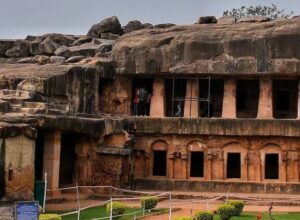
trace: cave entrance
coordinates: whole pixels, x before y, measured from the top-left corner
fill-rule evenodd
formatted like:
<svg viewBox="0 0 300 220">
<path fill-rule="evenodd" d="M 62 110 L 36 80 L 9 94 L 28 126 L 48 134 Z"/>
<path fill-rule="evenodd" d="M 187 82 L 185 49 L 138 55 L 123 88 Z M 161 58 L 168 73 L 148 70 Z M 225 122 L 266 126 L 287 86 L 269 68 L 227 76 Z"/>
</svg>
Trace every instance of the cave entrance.
<svg viewBox="0 0 300 220">
<path fill-rule="evenodd" d="M 132 107 L 133 105 L 132 111 L 132 115 L 141 116 L 148 116 L 150 115 L 150 111 L 151 97 L 153 93 L 153 83 L 154 79 L 152 78 L 135 78 L 133 79 L 132 88 Z"/>
<path fill-rule="evenodd" d="M 265 157 L 265 179 L 279 179 L 279 155 L 277 154 L 266 154 Z"/>
<path fill-rule="evenodd" d="M 77 135 L 76 134 L 64 133 L 61 137 L 61 149 L 60 162 L 59 183 L 60 187 L 69 186 L 67 185 L 72 185 L 74 181 L 74 169 L 76 158 L 75 147 Z"/>
<path fill-rule="evenodd" d="M 167 153 L 166 151 L 156 150 L 154 151 L 153 152 L 153 176 L 166 176 L 166 159 Z"/>
<path fill-rule="evenodd" d="M 165 82 L 165 90 L 166 110 L 166 116 L 169 117 L 183 117 L 185 102 L 184 104 L 186 94 L 186 90 L 187 80 L 185 79 L 177 79 L 171 80 L 173 79 L 166 79 Z"/>
<path fill-rule="evenodd" d="M 191 152 L 190 170 L 190 177 L 204 177 L 204 153 L 202 152 Z"/>
<path fill-rule="evenodd" d="M 237 117 L 240 118 L 256 118 L 257 116 L 258 109 L 259 95 L 260 88 L 259 87 L 259 80 L 238 80 L 237 82 L 236 99 L 236 103 Z"/>
<path fill-rule="evenodd" d="M 298 81 L 296 80 L 274 80 L 273 83 L 273 117 L 276 118 L 296 118 L 297 116 L 298 91 Z"/>
<path fill-rule="evenodd" d="M 42 130 L 38 130 L 37 135 L 37 137 L 35 141 L 36 145 L 35 150 L 35 180 L 40 181 L 42 181 L 44 176 L 43 172 L 44 150 L 44 133 Z"/>
<path fill-rule="evenodd" d="M 240 153 L 228 153 L 227 162 L 227 178 L 241 178 L 241 157 Z"/>
<path fill-rule="evenodd" d="M 205 79 L 200 79 L 199 82 L 199 86 L 200 112 L 200 116 L 203 117 L 221 117 L 222 115 L 223 96 L 224 90 L 224 80 L 222 79 L 214 79 L 209 78 Z"/>
</svg>

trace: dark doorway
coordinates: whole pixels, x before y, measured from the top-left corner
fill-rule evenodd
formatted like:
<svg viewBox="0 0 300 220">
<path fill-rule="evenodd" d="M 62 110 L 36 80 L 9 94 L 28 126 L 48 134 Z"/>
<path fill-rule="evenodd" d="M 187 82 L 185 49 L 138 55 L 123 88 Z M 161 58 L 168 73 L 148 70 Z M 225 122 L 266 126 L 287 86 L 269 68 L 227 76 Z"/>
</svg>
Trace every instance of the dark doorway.
<svg viewBox="0 0 300 220">
<path fill-rule="evenodd" d="M 228 153 L 227 162 L 227 178 L 241 178 L 241 158 L 240 153 Z"/>
<path fill-rule="evenodd" d="M 38 130 L 38 132 L 36 140 L 35 157 L 35 180 L 39 180 L 39 181 L 43 180 L 43 166 L 44 148 L 44 132 L 40 130 Z"/>
<path fill-rule="evenodd" d="M 266 154 L 265 157 L 265 179 L 279 179 L 279 155 L 277 154 Z"/>
<path fill-rule="evenodd" d="M 274 80 L 273 83 L 273 117 L 276 118 L 296 118 L 297 116 L 298 91 L 298 80 Z"/>
<path fill-rule="evenodd" d="M 240 118 L 256 118 L 257 116 L 258 109 L 259 93 L 260 89 L 259 88 L 259 80 L 238 80 L 237 83 L 236 99 L 236 103 L 237 117 Z"/>
<path fill-rule="evenodd" d="M 149 116 L 150 114 L 150 107 L 151 97 L 153 93 L 153 78 L 135 78 L 133 79 L 132 90 L 132 115 Z M 143 92 L 139 92 L 139 95 L 137 95 L 137 90 L 142 91 L 143 89 Z M 138 99 L 138 104 L 137 102 Z M 136 105 L 136 110 L 135 108 Z"/>
<path fill-rule="evenodd" d="M 4 161 L 4 154 L 5 156 L 4 145 L 2 141 L 0 143 L 0 200 L 5 194 L 5 178 Z"/>
<path fill-rule="evenodd" d="M 153 164 L 153 176 L 166 176 L 166 151 L 154 151 Z"/>
<path fill-rule="evenodd" d="M 223 79 L 200 79 L 199 82 L 199 97 L 201 101 L 200 102 L 200 116 L 203 117 L 221 117 L 222 115 L 223 96 L 224 90 L 224 83 Z M 210 100 L 208 101 L 203 101 L 205 100 Z"/>
<path fill-rule="evenodd" d="M 204 177 L 204 153 L 202 152 L 191 152 L 191 157 L 190 172 L 190 176 L 193 177 Z"/>
<path fill-rule="evenodd" d="M 174 79 L 174 84 L 172 79 L 166 79 L 165 82 L 165 90 L 166 110 L 166 116 L 169 117 L 183 117 L 184 111 L 185 102 L 186 90 L 187 80 L 185 79 Z M 174 98 L 173 95 L 173 88 L 174 90 Z"/>
<path fill-rule="evenodd" d="M 75 166 L 76 156 L 75 150 L 76 136 L 75 134 L 62 134 L 61 139 L 61 154 L 60 165 L 59 182 L 60 186 L 64 186 L 68 185 L 73 184 L 74 166 Z"/>
</svg>

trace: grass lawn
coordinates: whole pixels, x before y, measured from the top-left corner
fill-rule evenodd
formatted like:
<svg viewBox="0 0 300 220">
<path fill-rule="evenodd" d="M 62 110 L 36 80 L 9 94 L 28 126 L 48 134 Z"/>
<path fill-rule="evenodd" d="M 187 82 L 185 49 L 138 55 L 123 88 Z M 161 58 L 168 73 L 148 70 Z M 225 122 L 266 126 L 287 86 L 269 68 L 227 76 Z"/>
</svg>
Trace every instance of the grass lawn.
<svg viewBox="0 0 300 220">
<path fill-rule="evenodd" d="M 90 208 L 81 212 L 80 216 L 80 220 L 90 220 L 94 218 L 108 217 L 108 215 L 106 212 L 106 207 L 102 206 L 103 207 L 98 207 Z M 77 220 L 77 214 L 72 214 L 74 215 L 63 216 L 62 220 Z M 142 210 L 141 208 L 127 208 L 125 212 L 126 213 L 131 213 L 139 211 L 143 211 Z M 120 218 L 117 220 L 132 220 L 134 217 L 134 215 L 129 215 Z M 155 210 L 151 213 L 155 213 L 165 211 L 164 209 L 158 209 L 156 210 Z M 142 213 L 138 213 L 137 212 L 136 217 L 141 216 L 142 216 Z M 145 213 L 145 215 L 147 214 L 149 213 Z"/>
<path fill-rule="evenodd" d="M 300 213 L 275 213 L 272 215 L 275 220 L 300 220 Z M 231 220 L 256 220 L 256 214 L 258 213 L 246 213 L 246 212 L 241 215 L 242 216 L 232 217 Z M 268 213 L 261 213 L 262 215 L 262 219 L 260 220 L 270 220 L 269 215 Z M 216 220 L 220 220 L 220 218 L 221 217 L 217 216 L 213 219 Z"/>
</svg>

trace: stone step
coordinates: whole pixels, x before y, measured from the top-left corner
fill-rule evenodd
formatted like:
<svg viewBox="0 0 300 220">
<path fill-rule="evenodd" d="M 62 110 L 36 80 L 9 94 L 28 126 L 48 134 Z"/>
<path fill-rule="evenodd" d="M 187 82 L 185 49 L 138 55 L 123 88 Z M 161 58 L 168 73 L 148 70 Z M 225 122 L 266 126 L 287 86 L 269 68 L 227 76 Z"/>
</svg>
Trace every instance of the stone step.
<svg viewBox="0 0 300 220">
<path fill-rule="evenodd" d="M 46 109 L 47 106 L 46 103 L 40 102 L 23 102 L 22 105 L 23 108 L 35 108 L 42 109 Z"/>
<path fill-rule="evenodd" d="M 28 99 L 32 98 L 33 94 L 33 93 L 29 91 L 19 90 L 12 90 L 2 89 L 4 90 L 0 90 L 0 99 L 5 98 L 17 98 Z"/>
<path fill-rule="evenodd" d="M 44 108 L 29 108 L 24 107 L 20 108 L 19 112 L 26 114 L 38 114 L 45 113 L 46 111 L 46 109 Z"/>
</svg>

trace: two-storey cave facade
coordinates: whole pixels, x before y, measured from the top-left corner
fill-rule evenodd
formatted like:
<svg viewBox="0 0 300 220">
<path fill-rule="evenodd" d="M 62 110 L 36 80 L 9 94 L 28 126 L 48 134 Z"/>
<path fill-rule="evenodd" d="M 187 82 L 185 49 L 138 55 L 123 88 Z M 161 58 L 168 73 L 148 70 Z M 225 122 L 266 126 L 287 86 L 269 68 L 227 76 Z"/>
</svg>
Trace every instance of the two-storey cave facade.
<svg viewBox="0 0 300 220">
<path fill-rule="evenodd" d="M 29 109 L 45 105 L 46 111 L 23 115 L 7 112 L 2 116 L 1 139 L 4 143 L 3 166 L 0 170 L 4 176 L 1 181 L 5 186 L 6 194 L 26 188 L 33 190 L 33 181 L 43 178 L 44 172 L 48 174 L 48 188 L 53 189 L 74 184 L 85 185 L 111 185 L 139 189 L 206 191 L 273 193 L 300 192 L 300 27 L 300 18 L 293 19 L 256 23 L 212 24 L 200 24 L 140 30 L 121 36 L 114 44 L 111 51 L 103 58 L 93 59 L 89 62 L 72 65 L 1 64 L 0 74 L 6 76 L 1 85 L 1 112 L 8 103 L 11 110 L 18 107 L 17 98 L 9 98 L 10 94 L 25 88 L 20 97 L 31 97 L 32 93 L 27 91 L 34 87 L 45 104 L 30 104 Z M 13 149 L 28 162 L 17 169 L 18 160 Z M 28 181 L 21 184 L 18 178 L 29 173 Z M 35 73 L 30 81 L 24 72 Z"/>
</svg>

